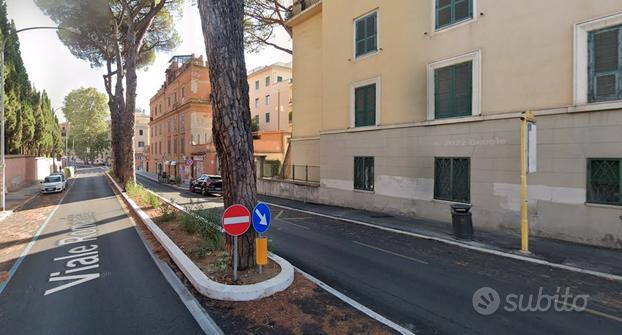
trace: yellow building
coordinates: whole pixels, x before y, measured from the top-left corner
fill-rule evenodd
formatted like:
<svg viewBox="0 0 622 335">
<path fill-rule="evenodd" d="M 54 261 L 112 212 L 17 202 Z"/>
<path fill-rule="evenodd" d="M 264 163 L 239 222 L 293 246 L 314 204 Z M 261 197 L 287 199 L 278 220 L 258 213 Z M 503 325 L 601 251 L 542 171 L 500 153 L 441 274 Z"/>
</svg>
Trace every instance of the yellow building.
<svg viewBox="0 0 622 335">
<path fill-rule="evenodd" d="M 259 126 L 259 129 L 263 131 L 289 131 L 291 123 L 289 117 L 289 103 L 291 99 L 291 95 L 290 87 L 292 75 L 291 74 L 291 63 L 274 63 L 274 64 L 257 68 L 250 71 L 247 77 L 249 88 L 249 99 L 251 112 L 251 116 Z"/>
<path fill-rule="evenodd" d="M 520 111 L 533 110 L 537 120 L 537 172 L 528 177 L 530 222 L 533 234 L 614 247 L 622 248 L 622 233 L 619 214 L 622 207 L 622 7 L 620 0 L 535 0 L 513 1 L 483 0 L 355 0 L 295 1 L 288 23 L 293 28 L 293 100 L 295 113 L 290 153 L 293 165 L 318 166 L 319 189 L 313 193 L 318 202 L 450 221 L 449 205 L 456 202 L 471 203 L 476 228 L 502 228 L 519 230 Z"/>
</svg>

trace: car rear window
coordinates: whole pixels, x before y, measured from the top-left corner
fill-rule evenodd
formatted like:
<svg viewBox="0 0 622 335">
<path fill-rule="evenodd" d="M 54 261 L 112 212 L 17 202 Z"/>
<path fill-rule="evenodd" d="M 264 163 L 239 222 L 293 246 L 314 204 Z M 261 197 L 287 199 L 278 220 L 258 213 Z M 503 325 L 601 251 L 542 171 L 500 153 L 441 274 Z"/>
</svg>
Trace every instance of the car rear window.
<svg viewBox="0 0 622 335">
<path fill-rule="evenodd" d="M 61 181 L 61 177 L 59 176 L 49 176 L 45 178 L 44 181 L 46 183 L 60 182 Z"/>
</svg>

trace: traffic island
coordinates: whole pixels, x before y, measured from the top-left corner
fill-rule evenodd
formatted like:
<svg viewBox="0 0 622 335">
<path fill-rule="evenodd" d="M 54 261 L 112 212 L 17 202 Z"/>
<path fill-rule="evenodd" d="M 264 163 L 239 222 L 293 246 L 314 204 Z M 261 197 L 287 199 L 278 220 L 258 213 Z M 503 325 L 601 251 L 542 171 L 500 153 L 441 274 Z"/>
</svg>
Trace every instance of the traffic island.
<svg viewBox="0 0 622 335">
<path fill-rule="evenodd" d="M 271 260 L 261 274 L 252 269 L 239 273 L 239 279 L 234 284 L 230 275 L 229 257 L 224 251 L 224 241 L 216 220 L 217 214 L 208 212 L 204 216 L 200 216 L 168 203 L 153 193 L 136 184 L 126 186 L 127 193 L 124 193 L 116 181 L 107 174 L 117 192 L 121 195 L 128 206 L 144 224 L 191 284 L 201 294 L 212 299 L 234 301 L 247 301 L 263 298 L 284 290 L 290 286 L 294 278 L 294 269 L 287 261 L 275 255 L 270 256 Z"/>
<path fill-rule="evenodd" d="M 177 254 L 169 252 L 161 236 L 157 236 L 149 225 L 149 221 L 164 233 L 166 231 L 170 233 L 171 221 L 160 223 L 151 219 L 148 213 L 153 214 L 153 209 L 142 209 L 119 188 L 115 181 L 110 180 L 116 193 L 122 196 L 124 205 L 133 217 L 147 244 L 154 254 L 167 264 L 182 281 L 199 302 L 204 309 L 225 334 L 271 333 L 286 334 L 302 334 L 306 333 L 321 334 L 411 334 L 411 332 L 377 315 L 373 316 L 349 303 L 307 277 L 305 273 L 294 273 L 293 268 L 289 263 L 275 255 L 271 255 L 271 264 L 280 270 L 276 276 L 270 274 L 271 270 L 264 268 L 270 281 L 282 276 L 285 268 L 292 269 L 291 275 L 292 280 L 286 288 L 257 299 L 238 300 L 214 298 L 204 293 L 187 274 L 187 270 L 178 265 Z M 174 209 L 183 210 L 180 206 L 158 196 L 154 193 L 150 193 Z M 219 284 L 231 289 L 249 287 L 258 284 L 232 285 Z M 250 278 L 245 278 L 244 272 L 238 272 L 238 282 L 248 283 Z M 181 254 L 193 248 L 182 243 L 178 248 Z M 225 283 L 230 280 L 229 276 L 223 275 L 222 279 Z M 197 269 L 208 267 L 211 265 L 197 265 Z M 176 228 L 176 232 L 183 228 Z"/>
</svg>

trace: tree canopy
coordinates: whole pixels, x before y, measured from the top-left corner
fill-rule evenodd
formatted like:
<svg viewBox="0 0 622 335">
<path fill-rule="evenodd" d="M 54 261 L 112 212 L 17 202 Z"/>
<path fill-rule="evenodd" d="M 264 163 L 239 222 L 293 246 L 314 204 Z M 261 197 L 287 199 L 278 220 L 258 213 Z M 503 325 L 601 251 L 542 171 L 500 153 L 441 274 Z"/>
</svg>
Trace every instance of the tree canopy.
<svg viewBox="0 0 622 335">
<path fill-rule="evenodd" d="M 30 81 L 20 53 L 20 46 L 14 21 L 8 21 L 6 1 L 0 0 L 0 36 L 6 39 L 4 72 L 5 70 L 5 100 L 5 149 L 8 154 L 25 154 L 43 156 L 61 155 L 62 149 L 62 144 L 59 125 L 46 92 L 39 92 L 32 85 Z"/>
<path fill-rule="evenodd" d="M 108 149 L 110 145 L 108 138 L 109 129 L 107 121 L 109 117 L 109 110 L 107 104 L 107 96 L 91 87 L 89 88 L 80 88 L 72 91 L 65 97 L 63 109 L 64 114 L 71 127 L 69 133 L 70 140 L 74 145 L 76 155 L 83 160 L 91 162 L 101 153 Z"/>
<path fill-rule="evenodd" d="M 272 38 L 275 34 L 275 30 L 282 29 L 289 34 L 290 38 L 292 37 L 292 29 L 285 24 L 293 0 L 244 0 L 244 40 L 245 50 L 249 52 L 257 52 L 268 46 L 287 53 L 292 54 L 292 51 L 290 47 L 278 44 L 273 42 Z"/>
</svg>

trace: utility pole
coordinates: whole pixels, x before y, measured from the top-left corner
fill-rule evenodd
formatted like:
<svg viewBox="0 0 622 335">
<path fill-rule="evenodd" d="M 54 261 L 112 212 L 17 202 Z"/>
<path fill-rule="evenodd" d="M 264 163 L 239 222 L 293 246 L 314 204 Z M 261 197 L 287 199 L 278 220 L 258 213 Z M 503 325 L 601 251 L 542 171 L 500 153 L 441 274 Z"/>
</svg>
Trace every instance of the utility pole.
<svg viewBox="0 0 622 335">
<path fill-rule="evenodd" d="M 0 194 L 0 206 L 2 211 L 6 211 L 6 178 L 5 173 L 6 171 L 5 149 L 5 117 L 4 94 L 4 73 L 5 51 L 5 47 L 8 40 L 9 36 L 2 36 L 0 43 L 0 168 L 2 188 Z M 20 29 L 15 31 L 16 34 L 27 30 L 48 29 L 58 30 L 62 28 L 56 27 L 31 27 Z"/>
<path fill-rule="evenodd" d="M 520 210 L 521 218 L 521 253 L 529 253 L 529 237 L 528 214 L 527 185 L 527 174 L 535 172 L 535 150 L 536 146 L 535 139 L 535 117 L 532 112 L 528 111 L 522 113 L 520 118 L 521 146 L 521 154 L 520 158 L 521 164 L 520 174 L 521 188 L 521 206 Z"/>
</svg>

